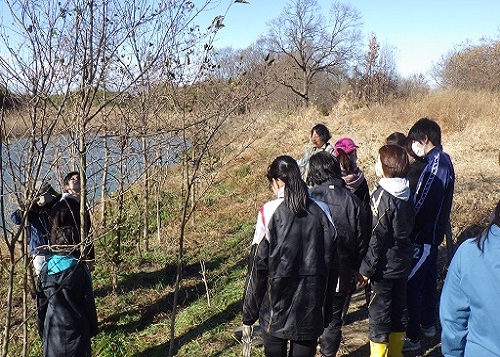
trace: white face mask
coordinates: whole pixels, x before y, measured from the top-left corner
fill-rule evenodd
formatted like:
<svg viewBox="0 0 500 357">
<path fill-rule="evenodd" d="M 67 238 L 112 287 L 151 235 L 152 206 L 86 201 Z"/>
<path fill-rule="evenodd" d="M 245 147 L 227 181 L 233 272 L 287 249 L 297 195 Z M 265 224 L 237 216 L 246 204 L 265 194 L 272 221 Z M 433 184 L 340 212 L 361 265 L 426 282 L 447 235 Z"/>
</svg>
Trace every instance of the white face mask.
<svg viewBox="0 0 500 357">
<path fill-rule="evenodd" d="M 380 160 L 377 160 L 374 167 L 376 176 L 380 178 L 382 178 L 384 175 L 382 165 Z"/>
<path fill-rule="evenodd" d="M 424 157 L 425 155 L 424 146 L 419 146 L 421 145 L 417 142 L 413 142 L 412 145 L 412 149 L 416 156 L 417 155 L 419 157 Z"/>
</svg>

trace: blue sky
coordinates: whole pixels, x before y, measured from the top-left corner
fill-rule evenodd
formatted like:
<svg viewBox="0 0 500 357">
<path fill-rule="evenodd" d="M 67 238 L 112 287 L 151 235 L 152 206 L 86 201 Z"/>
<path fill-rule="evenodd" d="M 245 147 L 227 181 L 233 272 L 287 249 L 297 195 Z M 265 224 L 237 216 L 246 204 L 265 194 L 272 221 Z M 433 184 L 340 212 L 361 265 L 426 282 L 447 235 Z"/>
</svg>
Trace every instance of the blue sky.
<svg viewBox="0 0 500 357">
<path fill-rule="evenodd" d="M 394 48 L 395 57 L 399 72 L 404 76 L 419 73 L 427 74 L 433 63 L 438 62 L 442 55 L 467 40 L 477 44 L 481 37 L 495 38 L 500 39 L 500 0 L 344 0 L 360 12 L 363 24 L 361 28 L 365 42 L 373 31 L 381 44 Z M 212 0 L 211 10 L 203 13 L 196 22 L 207 28 L 216 15 L 224 14 L 229 4 L 231 5 L 224 21 L 225 27 L 217 33 L 216 46 L 221 47 L 231 46 L 235 48 L 245 48 L 267 32 L 267 22 L 280 14 L 288 2 L 287 0 L 248 0 L 248 4 L 234 3 L 234 0 Z M 317 0 L 325 14 L 333 0 Z M 5 1 L 0 0 L 0 17 L 6 16 Z M 206 0 L 193 0 L 196 5 L 202 4 Z"/>
<path fill-rule="evenodd" d="M 363 25 L 362 30 L 365 41 L 371 32 L 375 33 L 380 43 L 393 47 L 399 72 L 404 76 L 419 73 L 426 74 L 433 64 L 439 60 L 441 56 L 467 40 L 478 44 L 480 37 L 496 38 L 500 39 L 500 0 L 351 0 L 343 2 L 350 4 L 361 13 Z M 267 28 L 266 23 L 279 15 L 288 2 L 285 0 L 248 0 L 248 4 L 232 4 L 224 21 L 225 27 L 219 31 L 216 42 L 217 47 L 231 46 L 235 48 L 245 48 L 266 32 Z M 210 17 L 215 14 L 224 13 L 227 7 L 233 0 L 221 1 L 219 6 L 204 16 Z M 325 14 L 333 0 L 317 0 Z"/>
</svg>

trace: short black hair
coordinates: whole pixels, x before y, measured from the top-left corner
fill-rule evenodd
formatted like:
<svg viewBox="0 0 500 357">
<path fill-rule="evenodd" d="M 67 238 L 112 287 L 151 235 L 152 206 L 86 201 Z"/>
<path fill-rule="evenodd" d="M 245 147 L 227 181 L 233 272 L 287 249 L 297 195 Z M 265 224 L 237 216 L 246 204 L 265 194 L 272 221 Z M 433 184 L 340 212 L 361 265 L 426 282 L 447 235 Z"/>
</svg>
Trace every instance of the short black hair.
<svg viewBox="0 0 500 357">
<path fill-rule="evenodd" d="M 74 171 L 69 173 L 64 177 L 63 182 L 64 185 L 68 185 L 70 179 L 75 175 L 76 175 L 80 176 L 80 172 L 76 171 Z"/>
<path fill-rule="evenodd" d="M 406 135 L 400 132 L 393 132 L 393 133 L 389 135 L 386 139 L 386 145 L 398 145 L 403 146 L 402 144 L 406 138 Z"/>
<path fill-rule="evenodd" d="M 311 130 L 311 137 L 315 131 L 316 133 L 324 143 L 326 143 L 331 139 L 331 135 L 328 128 L 325 125 L 321 124 L 316 124 Z"/>
<path fill-rule="evenodd" d="M 314 185 L 318 185 L 323 183 L 331 179 L 341 177 L 341 168 L 339 163 L 337 159 L 331 154 L 325 151 L 321 151 L 314 155 L 310 157 L 309 163 L 308 182 L 310 182 Z"/>
<path fill-rule="evenodd" d="M 408 138 L 414 141 L 422 142 L 427 137 L 430 142 L 435 146 L 441 145 L 441 130 L 439 125 L 434 120 L 427 118 L 421 118 L 412 126 L 408 134 Z"/>
</svg>

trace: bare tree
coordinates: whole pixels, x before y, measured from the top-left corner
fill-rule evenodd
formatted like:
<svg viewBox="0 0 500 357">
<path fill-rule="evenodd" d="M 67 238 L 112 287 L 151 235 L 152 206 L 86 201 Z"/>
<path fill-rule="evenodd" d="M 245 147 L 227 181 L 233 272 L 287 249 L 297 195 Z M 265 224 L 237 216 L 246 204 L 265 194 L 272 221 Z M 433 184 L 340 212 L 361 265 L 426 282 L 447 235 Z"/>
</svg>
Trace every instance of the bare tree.
<svg viewBox="0 0 500 357">
<path fill-rule="evenodd" d="M 399 96 L 404 97 L 413 97 L 427 94 L 430 90 L 430 86 L 427 79 L 424 75 L 420 73 L 421 74 L 415 74 L 409 77 L 405 78 L 401 78 L 398 82 L 398 87 L 397 91 Z"/>
<path fill-rule="evenodd" d="M 435 66 L 433 70 L 434 77 L 441 86 L 468 89 L 473 89 L 498 90 L 500 86 L 500 39 L 490 39 L 484 38 L 477 44 L 467 42 L 451 50 L 445 55 L 441 59 Z"/>
<path fill-rule="evenodd" d="M 103 116 L 112 117 L 107 122 L 106 131 L 112 131 L 113 116 L 120 113 L 110 109 L 121 106 L 124 97 L 137 95 L 144 80 L 153 83 L 160 83 L 175 76 L 176 69 L 187 66 L 187 56 L 195 56 L 194 46 L 202 45 L 201 38 L 189 35 L 193 18 L 212 1 L 206 0 L 198 10 L 191 1 L 167 1 L 159 3 L 147 0 L 78 0 L 33 2 L 18 0 L 5 0 L 2 8 L 8 10 L 0 31 L 0 77 L 2 89 L 23 101 L 23 110 L 2 112 L 1 132 L 2 144 L 2 177 L 1 187 L 2 216 L 15 204 L 30 205 L 35 180 L 47 177 L 49 172 L 67 172 L 69 168 L 78 168 L 82 177 L 81 216 L 88 205 L 87 194 L 91 188 L 90 181 L 100 174 L 94 168 L 106 168 L 106 162 L 97 153 L 102 142 L 98 140 Z M 13 283 L 19 261 L 15 248 L 22 237 L 23 226 L 16 230 L 10 229 L 2 217 L 3 239 L 9 251 L 8 268 L 9 289 L 6 298 L 5 326 L 2 341 L 2 356 L 6 356 L 11 342 Z M 148 41 L 134 47 L 137 39 Z M 52 147 L 52 155 L 47 155 L 47 147 Z M 178 85 L 189 83 L 185 78 Z M 82 237 L 87 229 L 82 225 Z M 149 120 L 144 109 L 144 120 Z M 10 103 L 1 108 L 13 107 Z"/>
<path fill-rule="evenodd" d="M 119 209 L 117 215 L 108 219 L 99 236 L 88 237 L 88 243 L 112 232 L 110 244 L 114 272 L 112 284 L 115 289 L 122 256 L 122 243 L 126 233 L 126 194 L 140 177 L 145 177 L 144 188 L 150 194 L 150 174 L 145 172 L 151 169 L 156 161 L 154 154 L 161 139 L 175 137 L 179 142 L 179 164 L 185 167 L 184 190 L 180 190 L 183 206 L 177 233 L 178 251 L 174 301 L 171 318 L 171 354 L 174 346 L 176 316 L 182 279 L 184 240 L 190 229 L 188 223 L 196 211 L 198 202 L 215 182 L 220 167 L 228 162 L 249 144 L 246 134 L 253 123 L 233 121 L 242 127 L 237 137 L 225 135 L 225 129 L 239 109 L 251 100 L 260 81 L 251 82 L 244 76 L 232 84 L 214 80 L 213 38 L 222 25 L 224 15 L 217 16 L 207 30 L 200 30 L 192 20 L 213 1 L 205 0 L 197 9 L 193 1 L 107 0 L 78 0 L 35 2 L 15 0 L 5 2 L 13 20 L 0 29 L 0 39 L 4 45 L 0 54 L 1 84 L 11 93 L 23 98 L 24 110 L 9 112 L 1 118 L 2 161 L 1 204 L 4 217 L 4 197 L 25 204 L 30 202 L 35 180 L 57 172 L 59 177 L 70 168 L 78 168 L 82 177 L 81 216 L 98 195 L 96 186 L 102 187 L 104 198 L 109 183 L 117 192 L 109 195 L 109 206 Z M 15 248 L 22 238 L 22 226 L 15 230 L 9 228 L 3 219 L 3 238 L 9 250 L 7 307 L 1 356 L 6 356 L 12 343 L 14 278 L 20 260 Z M 125 160 L 134 148 L 141 152 L 141 159 L 132 164 Z M 143 202 L 134 212 L 148 212 L 151 200 Z M 148 216 L 144 216 L 144 233 L 147 237 Z M 112 132 L 119 141 L 107 142 Z M 103 170 L 105 181 L 96 184 Z M 135 145 L 142 137 L 144 145 L 140 148 Z M 6 172 L 10 174 L 9 179 L 3 179 Z M 231 146 L 231 153 L 224 152 Z"/>
<path fill-rule="evenodd" d="M 395 93 L 397 89 L 398 78 L 392 49 L 387 45 L 381 46 L 376 37 L 375 34 L 371 34 L 369 40 L 367 53 L 364 56 L 360 67 L 355 67 L 351 82 L 351 86 L 360 101 L 367 105 L 371 103 L 383 103 L 390 95 Z"/>
<path fill-rule="evenodd" d="M 347 4 L 333 3 L 327 17 L 324 17 L 316 0 L 291 0 L 286 6 L 280 16 L 269 23 L 270 28 L 266 38 L 270 52 L 276 56 L 278 60 L 287 60 L 289 67 L 283 75 L 275 77 L 277 81 L 302 99 L 305 105 L 309 105 L 310 97 L 310 89 L 317 74 L 324 72 L 334 73 L 342 70 L 345 65 L 353 58 L 357 51 L 360 39 L 360 16 L 359 12 Z"/>
</svg>

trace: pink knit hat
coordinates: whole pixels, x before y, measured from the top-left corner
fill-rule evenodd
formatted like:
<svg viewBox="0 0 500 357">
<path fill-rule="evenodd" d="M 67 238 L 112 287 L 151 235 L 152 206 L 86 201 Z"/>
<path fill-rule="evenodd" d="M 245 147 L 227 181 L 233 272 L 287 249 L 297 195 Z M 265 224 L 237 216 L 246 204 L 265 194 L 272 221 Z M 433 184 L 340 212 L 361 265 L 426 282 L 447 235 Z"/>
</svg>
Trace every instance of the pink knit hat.
<svg viewBox="0 0 500 357">
<path fill-rule="evenodd" d="M 338 155 L 337 149 L 341 149 L 347 154 L 348 154 L 357 149 L 358 147 L 351 138 L 341 138 L 335 143 L 334 148 L 335 153 Z"/>
</svg>

